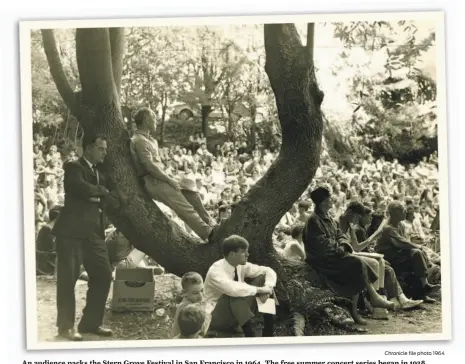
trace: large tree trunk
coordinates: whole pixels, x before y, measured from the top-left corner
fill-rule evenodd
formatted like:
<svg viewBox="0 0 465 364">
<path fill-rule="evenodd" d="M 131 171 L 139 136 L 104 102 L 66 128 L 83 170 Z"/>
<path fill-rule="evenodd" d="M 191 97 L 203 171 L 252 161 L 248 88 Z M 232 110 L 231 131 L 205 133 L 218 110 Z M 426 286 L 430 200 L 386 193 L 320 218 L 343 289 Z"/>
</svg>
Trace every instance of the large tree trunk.
<svg viewBox="0 0 465 364">
<path fill-rule="evenodd" d="M 232 234 L 239 234 L 250 242 L 250 258 L 252 262 L 269 266 L 277 271 L 279 279 L 277 291 L 282 303 L 287 303 L 300 311 L 323 306 L 333 296 L 320 288 L 320 283 L 311 270 L 305 264 L 293 264 L 280 258 L 272 246 L 272 233 L 279 220 L 292 206 L 309 184 L 318 168 L 323 125 L 320 107 L 323 96 L 316 83 L 312 60 L 302 44 L 294 25 L 290 24 L 265 25 L 266 70 L 274 92 L 282 130 L 282 147 L 278 157 L 267 172 L 237 205 L 231 216 L 217 231 L 211 244 L 202 244 L 200 240 L 187 233 L 167 217 L 148 196 L 138 182 L 129 149 L 128 133 L 124 126 L 118 92 L 119 83 L 113 78 L 121 72 L 113 67 L 119 67 L 121 62 L 113 62 L 114 50 L 110 43 L 122 44 L 121 32 L 110 37 L 109 29 L 78 29 L 76 33 L 77 57 L 82 90 L 78 109 L 72 109 L 86 132 L 96 131 L 105 135 L 108 142 L 108 155 L 105 164 L 110 180 L 126 198 L 119 208 L 107 208 L 107 213 L 114 224 L 137 248 L 152 257 L 168 271 L 180 276 L 189 271 L 197 271 L 204 276 L 213 262 L 221 257 L 220 246 L 222 239 Z M 62 73 L 51 71 L 61 93 L 75 105 L 75 100 L 69 96 L 70 90 L 62 81 Z M 206 105 L 202 109 L 202 119 L 206 118 L 211 107 Z M 53 49 L 49 49 L 47 55 L 54 55 Z M 46 30 L 44 37 L 49 35 Z"/>
</svg>

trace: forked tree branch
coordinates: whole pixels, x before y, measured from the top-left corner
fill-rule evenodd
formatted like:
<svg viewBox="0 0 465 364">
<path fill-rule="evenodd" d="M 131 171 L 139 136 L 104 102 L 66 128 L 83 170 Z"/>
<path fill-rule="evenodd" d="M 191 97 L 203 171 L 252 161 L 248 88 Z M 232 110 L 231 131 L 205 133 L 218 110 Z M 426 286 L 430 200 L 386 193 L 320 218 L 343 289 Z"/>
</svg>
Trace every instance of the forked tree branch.
<svg viewBox="0 0 465 364">
<path fill-rule="evenodd" d="M 323 124 L 320 106 L 322 97 L 315 78 L 313 64 L 309 62 L 308 55 L 293 24 L 265 24 L 264 31 L 265 35 L 266 69 L 275 97 L 282 131 L 282 142 L 280 154 L 263 177 L 257 182 L 236 206 L 231 216 L 218 230 L 218 234 L 225 236 L 234 233 L 242 235 L 249 241 L 251 254 L 256 258 L 266 255 L 266 250 L 273 251 L 271 241 L 272 233 L 282 217 L 302 195 L 318 168 Z"/>
<path fill-rule="evenodd" d="M 64 70 L 55 39 L 54 32 L 52 29 L 42 29 L 41 31 L 44 49 L 49 66 L 50 72 L 58 90 L 66 105 L 74 116 L 77 117 L 78 111 L 78 106 L 77 97 L 69 82 L 68 78 Z"/>
</svg>

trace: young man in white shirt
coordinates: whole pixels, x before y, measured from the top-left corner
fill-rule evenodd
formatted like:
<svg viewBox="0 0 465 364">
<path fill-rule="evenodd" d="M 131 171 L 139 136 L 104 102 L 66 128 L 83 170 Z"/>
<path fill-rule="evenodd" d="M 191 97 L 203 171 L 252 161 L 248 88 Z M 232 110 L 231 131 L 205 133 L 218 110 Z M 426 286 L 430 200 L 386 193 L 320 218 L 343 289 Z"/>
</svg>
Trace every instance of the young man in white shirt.
<svg viewBox="0 0 465 364">
<path fill-rule="evenodd" d="M 223 241 L 222 249 L 224 258 L 215 262 L 210 268 L 206 276 L 204 287 L 206 301 L 212 316 L 210 329 L 220 331 L 227 331 L 241 327 L 246 337 L 255 337 L 252 327 L 251 320 L 255 315 L 257 308 L 256 295 L 264 303 L 273 293 L 273 289 L 276 284 L 277 276 L 273 269 L 247 262 L 249 245 L 246 239 L 237 235 L 231 235 Z M 273 336 L 273 315 L 264 314 L 264 328 L 261 336 L 266 337 Z M 246 283 L 245 279 L 252 279 L 251 284 Z"/>
</svg>

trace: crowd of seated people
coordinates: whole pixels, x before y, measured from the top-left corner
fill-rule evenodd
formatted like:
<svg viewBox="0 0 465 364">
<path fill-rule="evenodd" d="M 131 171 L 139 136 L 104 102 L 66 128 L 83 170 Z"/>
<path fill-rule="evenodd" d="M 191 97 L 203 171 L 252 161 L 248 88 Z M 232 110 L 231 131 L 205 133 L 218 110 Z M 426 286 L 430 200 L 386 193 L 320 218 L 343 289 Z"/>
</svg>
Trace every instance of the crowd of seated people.
<svg viewBox="0 0 465 364">
<path fill-rule="evenodd" d="M 336 219 L 343 214 L 350 202 L 359 201 L 373 211 L 373 227 L 377 224 L 391 201 L 396 200 L 404 202 L 409 208 L 408 219 L 402 224 L 404 231 L 412 240 L 422 244 L 427 243 L 434 237 L 431 230 L 432 224 L 438 213 L 439 201 L 437 154 L 433 154 L 429 159 L 425 158 L 416 166 L 402 166 L 397 160 L 387 161 L 381 158 L 375 161 L 372 156 L 355 162 L 356 167 L 348 169 L 337 165 L 324 149 L 321 159 L 321 164 L 311 184 L 281 221 L 277 231 L 285 227 L 290 233 L 290 229 L 297 221 L 304 222 L 312 208 L 309 192 L 317 186 L 326 185 L 333 196 L 334 206 L 329 213 Z M 186 190 L 191 190 L 198 193 L 210 216 L 218 221 L 221 206 L 226 206 L 226 210 L 232 208 L 266 171 L 277 156 L 277 151 L 261 149 L 250 150 L 245 143 L 236 144 L 229 142 L 216 146 L 211 153 L 206 147 L 205 140 L 201 135 L 195 135 L 188 147 L 176 146 L 160 148 L 160 155 L 167 174 L 178 180 Z M 45 156 L 39 145 L 34 145 L 34 173 L 37 231 L 48 219 L 47 214 L 51 207 L 62 204 L 64 199 L 63 182 L 63 163 L 78 158 L 76 152 L 72 151 L 62 156 L 55 145 L 51 146 Z"/>
<path fill-rule="evenodd" d="M 287 258 L 306 262 L 334 279 L 331 267 L 341 265 L 341 258 L 353 271 L 350 282 L 332 282 L 333 286 L 345 287 L 340 293 L 354 299 L 353 313 L 357 323 L 365 323 L 356 310 L 360 308 L 358 296 L 365 291 L 368 303 L 386 309 L 411 308 L 424 301 L 434 302 L 428 294 L 438 288 L 428 282 L 425 274 L 431 259 L 427 249 L 437 239 L 439 207 L 438 166 L 437 152 L 415 165 L 402 166 L 397 160 L 387 161 L 382 157 L 376 160 L 371 156 L 355 161 L 353 168 L 345 168 L 337 164 L 323 148 L 320 165 L 311 183 L 277 225 L 273 238 L 275 249 Z M 209 216 L 218 223 L 227 219 L 234 207 L 267 170 L 279 153 L 262 147 L 251 151 L 246 142 L 237 144 L 230 142 L 215 146 L 212 152 L 207 149 L 205 138 L 198 134 L 191 138 L 188 147 L 176 146 L 159 148 L 165 173 L 177 180 L 185 193 L 191 192 L 199 197 Z M 64 201 L 63 180 L 63 163 L 79 158 L 76 152 L 60 153 L 56 146 L 51 146 L 46 154 L 40 145 L 34 145 L 34 182 L 37 246 L 40 274 L 53 274 L 53 238 L 48 232 Z M 107 240 L 119 248 L 113 253 L 113 266 L 143 266 L 149 259 L 121 237 L 119 232 L 110 226 Z M 424 290 L 424 295 L 417 300 L 407 299 L 395 276 L 407 271 L 419 279 L 419 284 Z M 320 230 L 329 235 L 334 255 L 325 264 L 325 259 L 315 259 L 316 255 L 326 252 L 315 246 L 327 243 L 323 238 L 311 235 Z M 321 197 L 315 197 L 314 192 L 325 188 L 332 205 L 315 221 L 315 216 L 319 213 L 317 201 L 321 204 Z M 192 232 L 186 224 L 169 208 L 157 202 L 164 212 L 180 225 Z"/>
</svg>

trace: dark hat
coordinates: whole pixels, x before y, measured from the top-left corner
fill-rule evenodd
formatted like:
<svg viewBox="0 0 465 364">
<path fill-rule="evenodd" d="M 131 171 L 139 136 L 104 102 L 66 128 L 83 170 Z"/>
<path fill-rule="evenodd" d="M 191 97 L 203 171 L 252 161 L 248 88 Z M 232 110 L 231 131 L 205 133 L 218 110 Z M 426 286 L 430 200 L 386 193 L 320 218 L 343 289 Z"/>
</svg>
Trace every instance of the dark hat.
<svg viewBox="0 0 465 364">
<path fill-rule="evenodd" d="M 358 201 L 351 201 L 347 207 L 347 211 L 350 212 L 360 215 L 364 215 L 365 213 L 365 206 L 361 203 Z"/>
<path fill-rule="evenodd" d="M 330 192 L 327 188 L 323 187 L 318 187 L 310 193 L 310 196 L 313 202 L 317 205 L 321 204 L 324 200 L 330 197 Z"/>
</svg>

